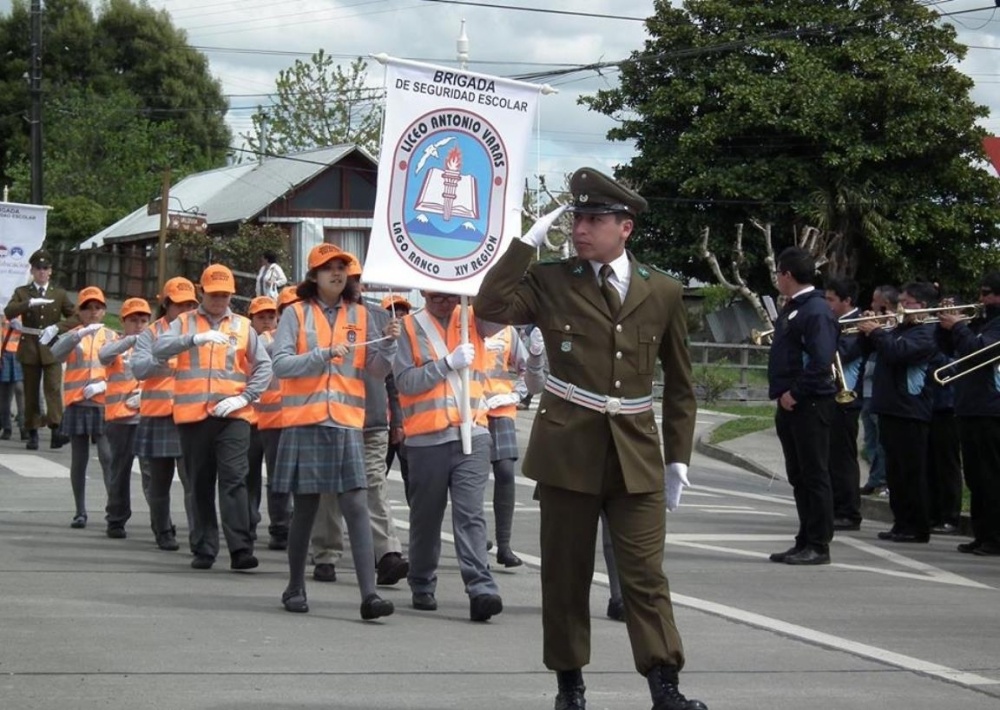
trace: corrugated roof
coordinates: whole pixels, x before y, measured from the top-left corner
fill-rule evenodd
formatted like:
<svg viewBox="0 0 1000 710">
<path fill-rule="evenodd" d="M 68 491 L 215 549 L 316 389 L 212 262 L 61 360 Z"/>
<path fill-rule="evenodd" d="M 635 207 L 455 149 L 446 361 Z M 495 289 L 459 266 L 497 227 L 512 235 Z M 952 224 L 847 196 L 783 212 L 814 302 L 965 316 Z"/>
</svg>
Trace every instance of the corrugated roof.
<svg viewBox="0 0 1000 710">
<path fill-rule="evenodd" d="M 240 164 L 189 175 L 170 189 L 170 211 L 196 211 L 205 214 L 209 225 L 234 222 L 254 217 L 288 192 L 342 159 L 352 151 L 358 150 L 371 160 L 369 154 L 353 145 L 346 144 L 272 158 L 267 158 L 260 162 Z M 102 246 L 108 240 L 157 234 L 159 229 L 159 215 L 147 215 L 147 206 L 143 206 L 82 243 L 79 248 L 84 249 Z"/>
</svg>

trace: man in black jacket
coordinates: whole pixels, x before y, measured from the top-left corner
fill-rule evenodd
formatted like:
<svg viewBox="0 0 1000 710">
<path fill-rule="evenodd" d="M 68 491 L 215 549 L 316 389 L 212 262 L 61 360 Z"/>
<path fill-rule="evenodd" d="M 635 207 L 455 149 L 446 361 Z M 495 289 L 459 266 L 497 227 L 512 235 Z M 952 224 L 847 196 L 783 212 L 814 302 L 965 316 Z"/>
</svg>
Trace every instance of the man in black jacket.
<svg viewBox="0 0 1000 710">
<path fill-rule="evenodd" d="M 793 548 L 770 556 L 771 561 L 794 565 L 830 564 L 829 546 L 833 533 L 833 507 L 830 476 L 828 466 L 831 422 L 835 413 L 833 363 L 837 345 L 838 327 L 821 291 L 810 284 L 815 275 L 815 260 L 806 250 L 790 246 L 779 255 L 777 263 L 778 287 L 786 302 L 777 320 L 768 362 L 769 398 L 777 400 L 776 429 L 784 453 L 787 478 L 793 489 L 800 524 Z"/>
</svg>

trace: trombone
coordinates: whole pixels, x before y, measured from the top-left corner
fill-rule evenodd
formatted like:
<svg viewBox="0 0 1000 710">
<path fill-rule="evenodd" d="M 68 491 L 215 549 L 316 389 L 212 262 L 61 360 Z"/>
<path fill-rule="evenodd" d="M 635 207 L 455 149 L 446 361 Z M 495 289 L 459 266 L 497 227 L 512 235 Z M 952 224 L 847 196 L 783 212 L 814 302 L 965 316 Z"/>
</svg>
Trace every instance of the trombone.
<svg viewBox="0 0 1000 710">
<path fill-rule="evenodd" d="M 776 329 L 772 328 L 764 331 L 753 329 L 751 331 L 751 340 L 753 344 L 759 346 L 765 344 L 770 344 L 773 338 Z"/>
<path fill-rule="evenodd" d="M 990 344 L 976 350 L 937 369 L 933 373 L 934 380 L 940 385 L 946 385 L 970 373 L 991 365 L 1000 361 L 1000 353 L 997 354 L 962 371 L 949 375 L 942 374 L 946 371 L 996 348 L 1000 347 L 1000 340 Z"/>
<path fill-rule="evenodd" d="M 908 316 L 926 316 L 916 318 L 916 322 L 922 324 L 940 322 L 939 315 L 948 312 L 953 313 L 957 312 L 962 314 L 959 320 L 971 320 L 980 317 L 984 314 L 984 306 L 979 302 L 974 304 L 945 306 L 940 307 L 917 309 L 906 309 L 900 306 L 895 315 L 900 323 Z"/>
<path fill-rule="evenodd" d="M 835 382 L 837 384 L 838 390 L 835 396 L 835 401 L 839 404 L 848 404 L 854 401 L 857 397 L 857 393 L 847 387 L 845 375 L 841 358 L 838 351 L 834 352 L 834 361 L 832 366 Z"/>
</svg>

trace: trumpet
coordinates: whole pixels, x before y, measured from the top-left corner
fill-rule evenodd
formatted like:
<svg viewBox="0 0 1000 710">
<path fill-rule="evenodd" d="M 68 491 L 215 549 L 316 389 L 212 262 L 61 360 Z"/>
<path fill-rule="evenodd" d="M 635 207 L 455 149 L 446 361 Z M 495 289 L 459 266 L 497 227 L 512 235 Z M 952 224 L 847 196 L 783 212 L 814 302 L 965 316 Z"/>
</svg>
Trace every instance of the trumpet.
<svg viewBox="0 0 1000 710">
<path fill-rule="evenodd" d="M 755 329 L 751 329 L 751 340 L 753 344 L 759 346 L 765 344 L 770 344 L 771 341 L 775 332 L 774 328 L 762 331 Z"/>
<path fill-rule="evenodd" d="M 835 352 L 832 366 L 834 377 L 838 390 L 835 396 L 835 401 L 839 404 L 848 404 L 854 401 L 857 396 L 856 392 L 848 388 L 846 384 L 846 380 L 842 362 L 839 352 Z"/>
<path fill-rule="evenodd" d="M 980 302 L 975 304 L 957 305 L 918 309 L 906 309 L 900 306 L 895 314 L 900 323 L 909 316 L 917 316 L 916 322 L 922 324 L 940 322 L 939 315 L 946 313 L 961 313 L 959 320 L 971 320 L 982 316 L 984 312 L 984 306 Z"/>
<path fill-rule="evenodd" d="M 942 374 L 947 371 L 961 364 L 978 357 L 989 351 L 994 349 L 1000 347 L 1000 340 L 978 349 L 935 370 L 932 374 L 935 381 L 940 385 L 946 385 L 966 375 L 985 367 L 990 366 L 1000 361 L 1000 354 L 995 355 L 966 369 L 950 375 Z"/>
<path fill-rule="evenodd" d="M 858 324 L 866 322 L 874 322 L 878 323 L 880 328 L 885 329 L 890 329 L 894 328 L 899 324 L 901 320 L 897 312 L 890 314 L 881 314 L 865 316 L 838 321 L 841 328 L 841 334 L 845 335 L 850 334 L 859 334 Z"/>
</svg>

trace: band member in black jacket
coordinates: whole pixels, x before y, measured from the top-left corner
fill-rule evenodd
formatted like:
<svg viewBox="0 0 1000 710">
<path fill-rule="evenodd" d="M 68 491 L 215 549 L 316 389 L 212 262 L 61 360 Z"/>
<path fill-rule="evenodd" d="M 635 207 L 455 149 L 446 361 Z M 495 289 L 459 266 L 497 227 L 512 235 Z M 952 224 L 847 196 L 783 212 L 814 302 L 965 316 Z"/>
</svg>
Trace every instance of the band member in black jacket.
<svg viewBox="0 0 1000 710">
<path fill-rule="evenodd" d="M 790 246 L 779 255 L 777 263 L 778 290 L 787 300 L 777 320 L 768 362 L 769 398 L 777 400 L 776 429 L 783 450 L 788 481 L 792 486 L 800 524 L 793 548 L 770 556 L 771 561 L 795 565 L 830 564 L 829 544 L 833 534 L 833 504 L 828 466 L 831 422 L 836 408 L 832 366 L 837 345 L 838 327 L 821 291 L 810 284 L 815 274 L 815 260 L 806 250 Z"/>
</svg>

